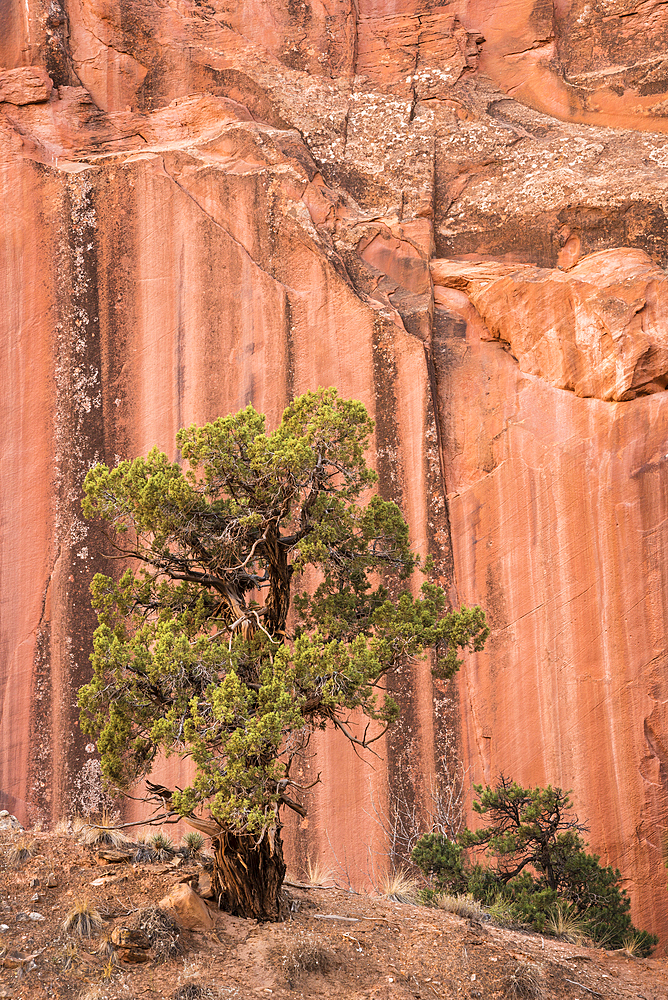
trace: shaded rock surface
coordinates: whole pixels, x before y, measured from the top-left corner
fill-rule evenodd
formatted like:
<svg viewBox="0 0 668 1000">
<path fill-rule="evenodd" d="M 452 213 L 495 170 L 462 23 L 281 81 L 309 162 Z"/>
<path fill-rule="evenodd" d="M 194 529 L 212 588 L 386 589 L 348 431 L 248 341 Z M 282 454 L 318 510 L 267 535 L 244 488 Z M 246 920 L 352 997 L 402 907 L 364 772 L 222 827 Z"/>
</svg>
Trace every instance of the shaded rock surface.
<svg viewBox="0 0 668 1000">
<path fill-rule="evenodd" d="M 592 847 L 627 875 L 636 924 L 663 933 L 668 912 L 662 853 L 668 786 L 664 552 L 668 538 L 665 270 L 668 254 L 663 54 L 667 43 L 663 4 L 544 4 L 333 2 L 184 3 L 9 0 L 0 42 L 2 71 L 54 81 L 47 100 L 0 105 L 0 299 L 2 473 L 0 477 L 0 804 L 26 823 L 100 805 L 99 765 L 76 725 L 75 690 L 87 677 L 92 628 L 87 588 L 93 572 L 110 570 L 102 538 L 79 514 L 80 483 L 91 462 L 144 453 L 156 443 L 174 457 L 174 431 L 252 403 L 274 422 L 292 395 L 325 383 L 364 401 L 376 421 L 374 453 L 383 495 L 403 505 L 416 547 L 431 554 L 454 602 L 482 603 L 494 630 L 486 653 L 469 659 L 455 683 L 433 683 L 427 662 L 409 664 L 389 682 L 404 711 L 373 771 L 327 734 L 317 734 L 318 760 L 304 765 L 304 779 L 322 769 L 327 785 L 310 796 L 308 820 L 286 832 L 294 858 L 320 854 L 352 883 L 376 878 L 388 848 L 382 826 L 396 804 L 426 812 L 434 780 L 461 763 L 476 781 L 511 773 L 518 781 L 571 787 L 577 811 L 590 822 Z M 172 762 L 158 780 L 179 778 Z"/>
</svg>

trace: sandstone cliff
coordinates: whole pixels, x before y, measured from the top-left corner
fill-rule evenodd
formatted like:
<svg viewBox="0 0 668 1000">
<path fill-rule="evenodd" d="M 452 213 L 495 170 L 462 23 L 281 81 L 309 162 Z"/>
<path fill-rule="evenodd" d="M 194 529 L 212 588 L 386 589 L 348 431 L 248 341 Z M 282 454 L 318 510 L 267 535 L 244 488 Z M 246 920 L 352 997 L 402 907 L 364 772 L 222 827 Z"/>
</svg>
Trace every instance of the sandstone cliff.
<svg viewBox="0 0 668 1000">
<path fill-rule="evenodd" d="M 432 553 L 454 602 L 482 603 L 494 630 L 486 654 L 468 660 L 456 683 L 441 689 L 421 662 L 393 681 L 405 711 L 374 771 L 329 736 L 320 740 L 318 765 L 328 777 L 302 829 L 291 832 L 294 852 L 319 851 L 356 879 L 382 862 L 383 834 L 377 820 L 396 798 L 426 800 L 432 774 L 461 761 L 477 781 L 508 773 L 521 781 L 571 787 L 578 812 L 590 820 L 592 846 L 628 876 L 636 924 L 664 933 L 668 906 L 662 855 L 668 790 L 666 620 L 668 308 L 666 304 L 667 28 L 665 3 L 615 3 L 386 0 L 123 0 L 3 0 L 0 44 L 1 328 L 0 802 L 25 820 L 54 817 L 95 792 L 95 762 L 76 730 L 75 690 L 87 675 L 92 618 L 86 593 L 92 572 L 107 568 L 100 539 L 78 514 L 79 485 L 90 462 L 143 453 L 155 442 L 173 454 L 175 429 L 252 403 L 275 419 L 291 395 L 324 383 L 363 400 L 376 419 L 375 453 L 383 494 L 401 502 L 418 548 Z"/>
</svg>

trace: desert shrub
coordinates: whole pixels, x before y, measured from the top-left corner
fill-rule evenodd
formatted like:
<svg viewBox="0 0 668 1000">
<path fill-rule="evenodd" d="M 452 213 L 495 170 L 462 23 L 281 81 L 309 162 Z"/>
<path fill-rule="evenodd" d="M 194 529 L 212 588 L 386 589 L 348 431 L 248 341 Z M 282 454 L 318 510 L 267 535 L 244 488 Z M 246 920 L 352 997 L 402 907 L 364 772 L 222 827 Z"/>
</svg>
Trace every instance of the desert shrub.
<svg viewBox="0 0 668 1000">
<path fill-rule="evenodd" d="M 457 894 L 465 891 L 468 883 L 464 868 L 463 848 L 458 844 L 440 833 L 431 833 L 423 836 L 419 841 L 412 853 L 412 860 L 439 888 L 453 894 Z"/>
<path fill-rule="evenodd" d="M 543 933 L 553 925 L 556 908 L 565 907 L 571 919 L 579 921 L 583 932 L 601 946 L 611 949 L 623 948 L 625 940 L 633 938 L 639 954 L 648 955 L 658 941 L 657 937 L 634 927 L 629 916 L 630 900 L 621 885 L 622 875 L 617 869 L 601 865 L 599 856 L 587 852 L 581 833 L 586 828 L 570 815 L 572 805 L 566 792 L 553 787 L 525 789 L 503 776 L 494 788 L 474 786 L 478 799 L 472 808 L 490 821 L 489 826 L 473 831 L 465 829 L 455 843 L 439 833 L 426 834 L 415 847 L 411 858 L 431 880 L 436 889 L 467 893 L 488 907 L 503 907 L 509 920 L 530 926 Z"/>
<path fill-rule="evenodd" d="M 204 845 L 204 837 L 200 832 L 192 830 L 185 834 L 182 839 L 185 848 L 189 856 L 193 858 L 199 857 L 201 855 Z"/>
<path fill-rule="evenodd" d="M 334 955 L 328 941 L 310 932 L 301 932 L 297 938 L 293 941 L 281 955 L 281 965 L 290 986 L 304 973 L 324 973 L 333 965 Z"/>
<path fill-rule="evenodd" d="M 156 961 L 160 963 L 176 956 L 182 951 L 181 940 L 181 930 L 175 919 L 167 912 L 156 906 L 150 906 L 140 911 L 138 918 L 138 927 L 147 937 L 151 944 Z"/>
<path fill-rule="evenodd" d="M 159 860 L 163 860 L 173 855 L 174 851 L 174 844 L 170 837 L 160 830 L 151 836 L 149 843 L 150 846 Z"/>
</svg>

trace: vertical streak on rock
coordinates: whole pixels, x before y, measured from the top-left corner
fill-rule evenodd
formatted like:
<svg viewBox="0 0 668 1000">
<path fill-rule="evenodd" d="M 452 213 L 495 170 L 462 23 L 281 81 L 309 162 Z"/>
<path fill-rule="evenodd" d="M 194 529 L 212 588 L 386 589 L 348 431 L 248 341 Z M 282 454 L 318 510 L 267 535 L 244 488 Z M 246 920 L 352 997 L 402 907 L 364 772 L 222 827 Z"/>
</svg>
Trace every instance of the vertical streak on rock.
<svg viewBox="0 0 668 1000">
<path fill-rule="evenodd" d="M 398 368 L 392 331 L 380 322 L 375 322 L 373 339 L 376 440 L 376 467 L 379 477 L 379 492 L 384 500 L 392 500 L 405 510 L 404 485 L 407 479 L 401 461 L 400 438 L 397 425 L 398 405 Z M 388 733 L 386 746 L 387 792 L 388 796 L 387 815 L 384 819 L 388 829 L 393 830 L 393 818 L 398 814 L 411 815 L 415 806 L 417 787 L 415 761 L 421 758 L 419 742 L 419 719 L 417 715 L 411 664 L 405 663 L 387 676 L 387 689 L 400 705 L 400 717 Z M 389 851 L 394 851 L 398 845 L 389 843 Z M 404 859 L 391 856 L 393 862 Z"/>
<path fill-rule="evenodd" d="M 292 310 L 289 296 L 285 295 L 285 318 L 284 322 L 285 336 L 285 385 L 286 401 L 292 401 L 295 396 L 294 379 L 295 381 L 295 365 L 292 320 Z"/>
<path fill-rule="evenodd" d="M 429 543 L 430 553 L 434 559 L 436 574 L 447 591 L 452 608 L 458 608 L 460 603 L 458 592 L 447 495 L 445 443 L 441 423 L 442 416 L 439 398 L 438 375 L 434 355 L 433 319 L 431 343 L 424 345 L 425 359 L 428 374 L 430 397 L 430 429 L 433 428 L 433 439 L 425 442 L 428 458 L 428 483 L 430 500 Z M 459 690 L 454 680 L 446 682 L 433 679 L 432 684 L 432 709 L 433 713 L 435 782 L 427 806 L 432 810 L 440 808 L 444 786 L 453 787 L 463 766 L 461 731 L 461 713 L 463 709 L 459 697 Z"/>
<path fill-rule="evenodd" d="M 435 439 L 438 461 L 437 471 L 430 467 L 436 482 L 431 491 L 432 497 L 438 498 L 438 505 L 441 510 L 434 511 L 435 515 L 440 514 L 439 520 L 441 523 L 430 539 L 432 551 L 437 567 L 444 576 L 452 607 L 457 607 L 459 603 L 456 574 L 453 552 L 450 520 L 447 499 L 447 484 L 446 480 L 444 443 L 440 423 L 440 418 L 437 376 L 433 358 L 431 345 L 425 344 L 424 349 L 430 389 L 431 417 Z"/>
<path fill-rule="evenodd" d="M 29 743 L 31 748 L 28 780 L 27 819 L 38 820 L 50 816 L 53 797 L 53 763 L 51 735 L 53 731 L 53 709 L 51 669 L 51 635 L 48 622 L 41 622 L 36 632 L 33 659 L 33 674 L 31 680 L 31 710 Z"/>
<path fill-rule="evenodd" d="M 445 583 L 451 574 L 451 552 L 443 540 L 443 521 L 444 501 L 436 442 L 435 410 L 427 363 L 428 356 L 420 339 L 377 324 L 374 343 L 378 468 L 383 496 L 401 503 L 410 525 L 413 545 L 423 554 L 433 553 Z M 438 770 L 455 770 L 453 745 L 456 735 L 451 719 L 443 712 L 444 699 L 432 682 L 430 661 L 405 662 L 388 680 L 388 687 L 399 703 L 401 711 L 399 722 L 389 731 L 387 745 L 387 774 L 389 799 L 388 826 L 393 830 L 395 818 L 400 817 L 405 832 L 395 846 L 394 863 L 405 861 L 410 847 L 406 833 L 418 834 L 427 827 L 431 813 L 431 793 Z"/>
<path fill-rule="evenodd" d="M 55 355 L 56 409 L 55 416 L 56 478 L 55 543 L 61 554 L 52 578 L 56 595 L 50 626 L 51 703 L 52 720 L 50 756 L 50 802 L 38 793 L 38 754 L 33 755 L 33 811 L 55 820 L 63 806 L 76 807 L 72 784 L 83 758 L 83 741 L 77 725 L 76 691 L 88 674 L 89 637 L 94 624 L 88 592 L 94 540 L 80 513 L 81 484 L 86 471 L 99 456 L 101 404 L 100 351 L 97 275 L 97 224 L 91 180 L 87 172 L 68 176 L 63 197 L 66 221 L 61 232 L 56 264 L 58 291 Z M 44 734 L 37 711 L 35 715 L 35 736 Z M 40 754 L 45 757 L 47 748 L 40 738 Z"/>
<path fill-rule="evenodd" d="M 0 580 L 2 587 L 0 625 L 0 808 L 8 808 L 25 821 L 31 755 L 29 740 L 38 692 L 34 678 L 34 662 L 39 664 L 40 690 L 44 697 L 43 732 L 49 724 L 48 692 L 43 683 L 48 673 L 48 620 L 53 589 L 52 578 L 54 551 L 51 541 L 52 426 L 50 416 L 53 405 L 51 339 L 53 288 L 51 266 L 53 240 L 49 222 L 58 215 L 58 194 L 50 171 L 39 165 L 22 166 L 8 159 L 0 163 L 0 196 L 3 206 L 3 226 L 0 235 L 0 366 L 3 376 L 3 391 L 0 397 L 0 437 L 3 441 L 0 482 L 0 517 L 2 545 L 0 551 Z"/>
<path fill-rule="evenodd" d="M 353 41 L 352 64 L 351 65 L 353 82 L 357 72 L 359 41 L 359 11 L 358 0 L 351 0 L 351 11 L 353 19 Z"/>
<path fill-rule="evenodd" d="M 65 0 L 50 0 L 44 23 L 43 35 L 39 40 L 40 55 L 44 62 L 46 70 L 56 86 L 77 86 L 81 84 L 73 68 L 69 41 L 70 31 L 68 14 L 66 9 Z"/>
<path fill-rule="evenodd" d="M 175 343 L 175 359 L 174 363 L 176 378 L 175 394 L 176 398 L 176 424 L 179 429 L 183 426 L 183 405 L 185 386 L 185 353 L 184 308 L 184 248 L 182 244 L 179 257 L 178 270 L 178 283 L 177 324 Z"/>
</svg>

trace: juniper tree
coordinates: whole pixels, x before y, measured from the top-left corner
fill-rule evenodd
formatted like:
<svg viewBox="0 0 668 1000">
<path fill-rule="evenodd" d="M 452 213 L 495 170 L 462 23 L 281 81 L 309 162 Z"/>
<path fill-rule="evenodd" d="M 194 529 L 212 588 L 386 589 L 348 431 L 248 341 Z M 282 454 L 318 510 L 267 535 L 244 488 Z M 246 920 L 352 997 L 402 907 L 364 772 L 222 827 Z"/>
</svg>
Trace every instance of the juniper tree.
<svg viewBox="0 0 668 1000">
<path fill-rule="evenodd" d="M 158 754 L 187 756 L 192 763 L 192 780 L 184 789 L 158 790 L 169 812 L 214 835 L 215 852 L 213 887 L 221 909 L 263 920 L 279 917 L 280 891 L 285 871 L 280 831 L 282 809 L 307 814 L 293 771 L 311 732 L 330 725 L 358 748 L 369 747 L 397 717 L 398 706 L 386 689 L 386 675 L 404 661 L 432 648 L 434 674 L 447 679 L 459 668 L 458 650 L 482 648 L 488 631 L 480 608 L 449 611 L 443 589 L 427 581 L 415 597 L 407 585 L 419 562 L 410 549 L 408 528 L 397 505 L 372 492 L 377 477 L 364 461 L 373 425 L 362 403 L 340 398 L 334 389 L 318 389 L 291 402 L 273 432 L 252 406 L 203 426 L 185 427 L 176 435 L 184 466 L 154 448 L 146 458 L 92 467 L 85 478 L 84 514 L 105 521 L 109 545 L 126 570 L 115 577 L 96 574 L 90 590 L 99 621 L 92 651 L 93 680 L 79 691 L 83 729 L 96 737 L 106 780 L 121 790 L 149 776 Z"/>
<path fill-rule="evenodd" d="M 502 898 L 519 921 L 528 923 L 542 931 L 560 905 L 581 922 L 593 939 L 605 947 L 622 948 L 626 940 L 634 938 L 639 952 L 647 956 L 659 938 L 634 927 L 629 914 L 630 902 L 619 870 L 601 864 L 599 856 L 589 853 L 582 835 L 587 829 L 573 814 L 570 793 L 551 787 L 524 788 L 509 778 L 501 776 L 494 787 L 474 785 L 473 811 L 483 817 L 487 825 L 476 830 L 464 829 L 455 843 L 437 832 L 423 836 L 412 853 L 412 859 L 440 890 L 471 893 L 476 899 L 489 905 Z"/>
</svg>

